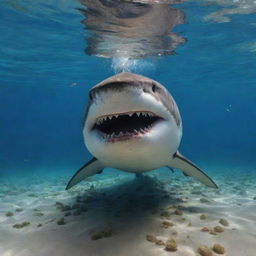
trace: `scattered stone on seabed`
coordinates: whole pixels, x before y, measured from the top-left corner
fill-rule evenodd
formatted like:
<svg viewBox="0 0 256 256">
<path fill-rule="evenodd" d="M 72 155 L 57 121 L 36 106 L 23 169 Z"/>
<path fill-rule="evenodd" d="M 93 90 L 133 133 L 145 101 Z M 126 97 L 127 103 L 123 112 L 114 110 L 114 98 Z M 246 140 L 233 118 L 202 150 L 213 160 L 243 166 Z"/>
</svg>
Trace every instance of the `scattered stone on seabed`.
<svg viewBox="0 0 256 256">
<path fill-rule="evenodd" d="M 213 235 L 217 235 L 217 233 L 212 230 L 211 231 L 210 229 L 209 234 Z"/>
<path fill-rule="evenodd" d="M 58 225 L 62 225 L 66 224 L 65 219 L 63 217 L 61 218 L 58 220 L 57 219 L 57 223 Z"/>
<path fill-rule="evenodd" d="M 213 253 L 212 252 L 207 246 L 203 245 L 199 247 L 197 251 L 198 251 L 198 253 L 202 256 L 213 256 Z"/>
<path fill-rule="evenodd" d="M 43 214 L 45 213 L 40 212 L 36 212 L 32 215 L 40 217 L 45 215 Z"/>
<path fill-rule="evenodd" d="M 205 198 L 200 198 L 200 202 L 205 203 L 210 203 L 210 200 L 209 200 Z"/>
<path fill-rule="evenodd" d="M 173 231 L 172 234 L 173 236 L 177 236 L 178 234 L 178 232 L 177 231 Z"/>
<path fill-rule="evenodd" d="M 13 228 L 15 228 L 19 229 L 30 225 L 30 222 L 24 222 L 19 224 L 15 224 L 14 223 Z"/>
<path fill-rule="evenodd" d="M 161 212 L 160 216 L 165 217 L 170 217 L 171 213 L 167 211 L 162 211 L 164 212 Z"/>
<path fill-rule="evenodd" d="M 224 232 L 224 229 L 220 226 L 215 226 L 214 229 L 214 231 L 220 233 Z"/>
<path fill-rule="evenodd" d="M 56 206 L 58 210 L 63 211 L 67 211 L 71 210 L 71 207 L 69 205 L 65 205 L 62 203 L 57 201 L 55 204 L 55 206 Z"/>
<path fill-rule="evenodd" d="M 207 214 L 201 214 L 200 217 L 201 220 L 206 220 L 208 216 Z"/>
<path fill-rule="evenodd" d="M 91 239 L 93 240 L 97 240 L 103 238 L 104 238 L 112 236 L 113 232 L 113 230 L 109 228 L 107 229 L 106 229 L 102 231 L 97 232 L 93 234 L 92 233 Z"/>
<path fill-rule="evenodd" d="M 209 229 L 206 227 L 204 227 L 200 230 L 203 232 L 209 232 Z"/>
<path fill-rule="evenodd" d="M 55 218 L 53 219 L 48 220 L 45 224 L 47 224 L 55 221 Z"/>
<path fill-rule="evenodd" d="M 19 212 L 23 211 L 23 208 L 18 208 L 14 211 Z"/>
<path fill-rule="evenodd" d="M 179 215 L 183 215 L 183 213 L 180 209 L 176 209 L 174 212 L 174 214 Z"/>
<path fill-rule="evenodd" d="M 156 243 L 157 241 L 157 240 L 156 236 L 155 236 L 151 234 L 148 234 L 147 233 L 146 238 L 147 241 Z"/>
<path fill-rule="evenodd" d="M 229 226 L 229 222 L 225 219 L 220 219 L 219 222 L 221 224 L 224 226 Z"/>
<path fill-rule="evenodd" d="M 181 202 L 185 203 L 188 202 L 188 198 L 181 198 L 181 200 L 180 198 Z"/>
<path fill-rule="evenodd" d="M 171 252 L 177 251 L 177 244 L 175 240 L 173 239 L 169 240 L 166 242 L 166 245 L 165 250 L 168 251 L 173 251 Z"/>
<path fill-rule="evenodd" d="M 192 223 L 190 221 L 187 226 L 190 227 L 192 226 Z"/>
<path fill-rule="evenodd" d="M 225 253 L 225 249 L 222 245 L 218 244 L 214 244 L 212 249 L 213 249 L 214 252 L 218 254 L 224 254 Z"/>
<path fill-rule="evenodd" d="M 171 222 L 167 221 L 163 221 L 161 224 L 161 227 L 166 229 L 173 226 L 175 225 Z"/>
<path fill-rule="evenodd" d="M 70 216 L 71 214 L 71 212 L 67 212 L 63 215 L 66 216 Z"/>
<path fill-rule="evenodd" d="M 40 223 L 36 226 L 38 227 L 42 227 L 42 224 Z"/>
<path fill-rule="evenodd" d="M 9 211 L 5 214 L 7 217 L 10 217 L 14 215 L 13 212 Z"/>
<path fill-rule="evenodd" d="M 165 244 L 162 240 L 158 239 L 157 240 L 155 243 L 157 245 L 164 246 Z"/>
</svg>

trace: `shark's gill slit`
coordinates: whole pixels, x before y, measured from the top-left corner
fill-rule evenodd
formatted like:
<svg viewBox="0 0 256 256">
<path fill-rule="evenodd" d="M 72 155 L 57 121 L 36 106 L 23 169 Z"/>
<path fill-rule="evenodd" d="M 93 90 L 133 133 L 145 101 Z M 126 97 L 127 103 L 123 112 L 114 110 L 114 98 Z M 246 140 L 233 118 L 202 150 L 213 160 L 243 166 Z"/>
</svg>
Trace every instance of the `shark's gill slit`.
<svg viewBox="0 0 256 256">
<path fill-rule="evenodd" d="M 93 128 L 99 131 L 104 134 L 116 136 L 117 135 L 131 135 L 146 132 L 150 130 L 155 123 L 160 121 L 164 119 L 160 117 L 153 114 L 149 112 L 134 112 L 132 113 L 120 114 L 105 116 L 98 118 Z"/>
</svg>

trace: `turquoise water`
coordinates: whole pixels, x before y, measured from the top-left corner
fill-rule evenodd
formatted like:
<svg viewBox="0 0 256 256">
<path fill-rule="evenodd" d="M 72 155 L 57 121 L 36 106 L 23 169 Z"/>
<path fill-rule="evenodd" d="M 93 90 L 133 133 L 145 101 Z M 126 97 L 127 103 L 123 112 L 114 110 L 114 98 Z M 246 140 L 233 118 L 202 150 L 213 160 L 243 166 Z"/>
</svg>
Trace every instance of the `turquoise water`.
<svg viewBox="0 0 256 256">
<path fill-rule="evenodd" d="M 149 210 L 166 205 L 166 200 L 159 199 L 172 192 L 169 196 L 179 195 L 179 199 L 193 195 L 188 192 L 200 190 L 200 197 L 192 196 L 191 203 L 205 196 L 221 204 L 216 206 L 224 215 L 233 216 L 228 210 L 233 208 L 225 203 L 241 204 L 249 212 L 254 212 L 256 189 L 256 128 L 256 72 L 256 5 L 254 1 L 183 1 L 170 5 L 165 2 L 165 15 L 161 9 L 152 19 L 126 24 L 118 23 L 128 15 L 135 19 L 149 11 L 148 2 L 134 4 L 120 1 L 105 1 L 105 7 L 100 9 L 95 2 L 63 0 L 56 3 L 52 1 L 4 1 L 0 3 L 1 29 L 0 46 L 0 177 L 3 183 L 0 194 L 2 234 L 22 241 L 34 232 L 31 226 L 28 231 L 13 234 L 12 224 L 30 219 L 35 228 L 40 221 L 33 219 L 30 209 L 11 218 L 4 217 L 7 211 L 15 212 L 16 207 L 33 209 L 33 204 L 45 213 L 44 223 L 48 223 L 49 230 L 53 229 L 49 221 L 58 217 L 53 210 L 47 215 L 47 205 L 53 205 L 57 201 L 70 204 L 74 203 L 78 195 L 83 197 L 89 193 L 95 202 L 96 213 L 100 213 L 101 208 L 108 210 L 104 197 L 106 192 L 109 201 L 114 204 L 114 213 L 126 217 L 120 210 L 133 204 L 136 209 L 146 199 L 135 194 L 135 203 L 130 203 L 134 196 L 133 188 L 143 187 L 142 195 L 156 195 L 156 201 L 149 199 Z M 121 71 L 129 71 L 150 77 L 158 81 L 168 89 L 178 104 L 183 122 L 183 135 L 180 151 L 202 167 L 219 184 L 220 192 L 213 192 L 178 173 L 173 178 L 168 169 L 152 172 L 149 180 L 135 181 L 133 175 L 109 169 L 83 183 L 71 192 L 65 192 L 65 185 L 76 170 L 92 157 L 83 144 L 82 123 L 90 88 L 104 79 Z M 71 255 L 71 249 L 66 247 L 66 254 L 57 250 L 69 237 L 60 238 L 47 252 L 27 244 L 25 249 L 0 238 L 0 252 L 4 255 L 40 256 L 54 254 Z M 103 242 L 102 247 L 106 249 L 105 254 L 94 246 L 90 246 L 90 253 L 85 254 L 79 241 L 74 243 L 73 255 L 126 255 L 117 237 L 117 253 L 113 253 Z M 219 239 L 229 248 L 229 255 L 252 256 L 256 231 L 254 226 L 244 245 L 249 250 L 232 252 L 232 239 Z M 139 247 L 137 255 L 161 255 L 154 249 Z M 190 251 L 178 255 L 194 255 L 198 243 L 195 236 Z M 79 224 L 70 224 L 75 230 L 80 242 L 85 230 L 79 230 Z M 256 218 L 254 214 L 243 217 L 252 227 L 255 223 Z M 231 218 L 232 228 L 244 227 L 241 223 Z M 131 242 L 126 245 L 126 250 L 133 250 L 137 245 Z M 118 18 L 112 19 L 113 3 L 118 13 Z M 215 207 L 203 207 L 199 208 L 205 213 Z M 111 222 L 113 216 L 104 215 L 104 221 Z M 38 236 L 37 241 L 48 241 L 45 237 Z M 118 233 L 110 241 L 114 243 Z M 119 198 L 124 198 L 119 205 Z M 99 216 L 99 224 L 103 218 Z M 155 3 L 154 8 L 160 4 Z"/>
</svg>

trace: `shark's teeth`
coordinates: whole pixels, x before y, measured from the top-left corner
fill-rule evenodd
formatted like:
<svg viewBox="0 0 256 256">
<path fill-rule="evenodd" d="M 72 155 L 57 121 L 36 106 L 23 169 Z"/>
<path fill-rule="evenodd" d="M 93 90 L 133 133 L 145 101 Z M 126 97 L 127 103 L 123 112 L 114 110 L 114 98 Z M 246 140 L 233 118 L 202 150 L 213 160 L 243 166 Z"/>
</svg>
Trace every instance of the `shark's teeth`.
<svg viewBox="0 0 256 256">
<path fill-rule="evenodd" d="M 96 118 L 95 123 L 95 124 L 100 127 L 97 128 L 101 129 L 100 126 L 102 126 L 106 122 L 116 121 L 115 119 L 119 118 L 121 116 L 130 116 L 128 117 L 133 118 L 136 116 L 140 118 L 147 118 L 157 117 L 155 114 L 149 111 L 132 111 L 128 112 L 118 113 L 107 115 L 103 115 Z M 124 136 L 129 136 L 143 134 L 149 132 L 152 127 L 151 125 L 146 126 L 148 127 L 144 127 L 140 129 L 139 128 L 132 130 L 134 131 L 126 132 L 115 132 L 117 133 L 112 132 L 112 134 L 104 134 L 104 137 L 107 139 Z"/>
<path fill-rule="evenodd" d="M 112 120 L 114 118 L 118 118 L 119 116 L 128 115 L 130 117 L 134 116 L 132 115 L 137 115 L 139 117 L 152 117 L 156 115 L 151 112 L 143 111 L 135 111 L 133 112 L 128 112 L 116 114 L 107 115 L 101 116 L 97 118 L 96 119 L 95 123 L 98 125 L 101 125 L 103 122 Z"/>
</svg>

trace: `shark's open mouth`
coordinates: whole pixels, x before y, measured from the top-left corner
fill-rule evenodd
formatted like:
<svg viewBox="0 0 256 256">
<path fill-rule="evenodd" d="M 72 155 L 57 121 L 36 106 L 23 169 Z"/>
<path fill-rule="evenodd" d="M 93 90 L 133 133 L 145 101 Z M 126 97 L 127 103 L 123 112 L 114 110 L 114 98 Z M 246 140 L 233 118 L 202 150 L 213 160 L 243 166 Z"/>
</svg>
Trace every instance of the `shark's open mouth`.
<svg viewBox="0 0 256 256">
<path fill-rule="evenodd" d="M 101 116 L 97 118 L 93 129 L 97 130 L 101 133 L 103 137 L 109 140 L 113 140 L 127 139 L 135 136 L 144 134 L 149 132 L 152 128 L 155 123 L 164 119 L 160 117 L 151 112 L 145 111 L 139 111 L 137 112 L 132 112 L 120 113 L 108 115 Z"/>
</svg>

